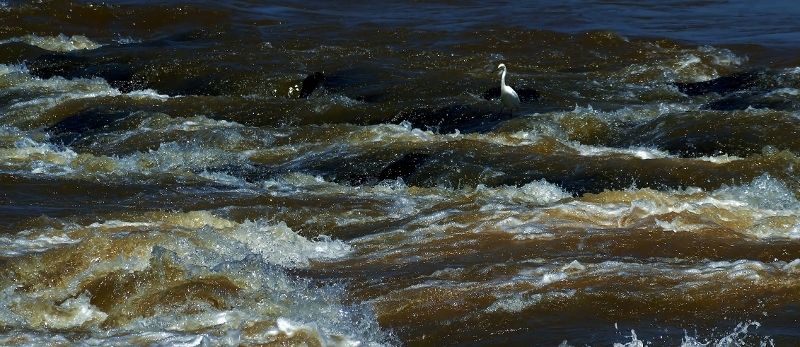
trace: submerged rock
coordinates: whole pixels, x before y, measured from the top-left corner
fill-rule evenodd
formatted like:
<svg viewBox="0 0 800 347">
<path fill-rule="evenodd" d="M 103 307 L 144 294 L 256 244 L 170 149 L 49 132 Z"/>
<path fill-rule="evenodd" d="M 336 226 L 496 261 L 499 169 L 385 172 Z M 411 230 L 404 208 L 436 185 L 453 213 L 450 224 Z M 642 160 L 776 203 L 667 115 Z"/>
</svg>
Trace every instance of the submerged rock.
<svg viewBox="0 0 800 347">
<path fill-rule="evenodd" d="M 665 114 L 630 129 L 622 139 L 610 144 L 614 147 L 654 147 L 682 157 L 718 156 L 724 154 L 745 157 L 762 152 L 763 147 L 781 144 L 781 149 L 796 151 L 800 150 L 800 142 L 796 135 L 800 130 L 800 124 L 789 114 L 774 113 L 771 117 L 769 126 L 764 126 L 763 116 L 758 114 L 742 113 L 732 117 L 728 112 L 696 111 L 683 113 Z"/>
<path fill-rule="evenodd" d="M 794 89 L 793 85 L 787 85 L 777 74 L 767 70 L 748 70 L 702 82 L 682 83 L 674 83 L 678 90 L 688 96 L 697 96 L 711 93 L 718 94 L 721 98 L 702 105 L 700 109 L 724 111 L 743 110 L 750 108 L 793 111 L 800 108 L 800 102 L 777 95 L 773 95 L 773 92 L 781 88 Z"/>
<path fill-rule="evenodd" d="M 704 104 L 701 108 L 705 110 L 731 111 L 736 110 L 744 110 L 749 108 L 758 109 L 766 109 L 790 111 L 800 109 L 800 103 L 781 97 L 772 96 L 768 91 L 743 91 L 730 94 L 718 100 Z"/>
<path fill-rule="evenodd" d="M 420 153 L 409 153 L 398 160 L 394 161 L 381 171 L 379 176 L 379 180 L 394 180 L 398 178 L 406 179 L 414 173 L 418 169 L 420 165 L 428 159 L 431 155 Z"/>
<path fill-rule="evenodd" d="M 474 109 L 467 105 L 453 105 L 449 107 L 437 109 L 423 108 L 401 113 L 388 120 L 389 123 L 398 124 L 405 122 L 409 122 L 413 128 L 435 131 L 439 133 L 451 133 L 457 131 L 464 133 L 483 132 L 489 131 L 501 122 L 496 116 L 496 111 L 481 109 Z"/>
<path fill-rule="evenodd" d="M 194 169 L 192 173 L 199 174 L 203 172 L 214 173 L 222 173 L 242 179 L 250 183 L 255 183 L 270 179 L 280 174 L 286 173 L 288 171 L 275 168 L 275 167 L 255 163 L 237 164 L 232 163 L 224 165 Z"/>
<path fill-rule="evenodd" d="M 311 95 L 321 82 L 325 82 L 326 76 L 321 72 L 315 72 L 309 75 L 304 79 L 300 93 L 300 98 L 307 98 Z"/>
<path fill-rule="evenodd" d="M 110 131 L 111 125 L 115 122 L 131 115 L 129 111 L 98 109 L 87 109 L 61 120 L 47 128 L 45 130 L 51 134 L 50 142 L 68 146 L 82 138 L 106 131 Z"/>
<path fill-rule="evenodd" d="M 136 77 L 136 68 L 132 66 L 131 62 L 114 58 L 110 59 L 102 58 L 97 59 L 75 53 L 58 53 L 54 54 L 46 54 L 27 62 L 27 67 L 32 75 L 43 79 L 47 79 L 59 76 L 67 79 L 100 77 L 104 79 L 113 87 L 124 93 L 147 88 L 147 81 Z"/>
<path fill-rule="evenodd" d="M 327 74 L 318 71 L 308 75 L 303 81 L 299 97 L 302 98 L 309 98 L 313 92 L 321 87 L 332 93 L 340 93 L 351 99 L 367 103 L 376 103 L 383 99 L 385 95 L 385 91 L 375 88 L 381 84 L 371 74 L 366 71 L 356 70 L 342 70 L 332 74 Z"/>
<path fill-rule="evenodd" d="M 288 169 L 284 167 L 277 167 L 254 163 L 235 163 L 217 166 L 202 167 L 194 169 L 192 173 L 199 174 L 204 172 L 211 173 L 221 173 L 242 179 L 251 183 L 261 182 L 291 172 L 300 172 L 311 175 L 323 177 L 327 180 L 357 186 L 375 184 L 384 180 L 408 179 L 429 159 L 430 155 L 422 153 L 409 153 L 385 166 L 379 174 L 364 172 L 347 174 L 349 163 L 337 162 L 337 165 L 326 165 L 330 162 L 317 166 L 318 162 L 309 163 L 300 168 Z"/>
<path fill-rule="evenodd" d="M 721 95 L 724 95 L 739 91 L 757 88 L 760 82 L 767 73 L 762 70 L 754 70 L 752 71 L 745 71 L 713 79 L 708 81 L 684 83 L 674 83 L 678 90 L 688 96 L 696 96 L 714 92 Z"/>
<path fill-rule="evenodd" d="M 191 59 L 183 58 L 174 58 L 170 60 L 163 60 L 159 51 L 160 47 L 169 47 L 174 41 L 203 39 L 202 33 L 186 33 L 144 43 L 115 44 L 105 45 L 95 49 L 42 54 L 25 62 L 32 76 L 47 79 L 58 76 L 66 79 L 91 78 L 103 78 L 111 86 L 125 94 L 137 90 L 154 89 L 160 94 L 174 95 L 191 95 L 212 96 L 230 93 L 236 86 L 231 77 L 225 74 L 239 72 L 244 75 L 240 70 L 198 58 Z"/>
</svg>

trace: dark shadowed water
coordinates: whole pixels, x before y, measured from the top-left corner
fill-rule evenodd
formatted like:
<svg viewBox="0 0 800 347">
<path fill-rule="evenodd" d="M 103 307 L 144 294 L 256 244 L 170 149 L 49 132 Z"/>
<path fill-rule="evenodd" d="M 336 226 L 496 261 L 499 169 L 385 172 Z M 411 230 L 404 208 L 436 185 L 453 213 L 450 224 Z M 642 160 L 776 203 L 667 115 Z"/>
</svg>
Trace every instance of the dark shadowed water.
<svg viewBox="0 0 800 347">
<path fill-rule="evenodd" d="M 18 346 L 253 346 L 798 346 L 800 342 L 800 19 L 800 7 L 791 1 L 561 1 L 557 2 L 399 1 L 377 2 L 143 1 L 0 1 L 0 344 Z M 500 112 L 499 75 L 492 72 L 501 62 L 509 68 L 506 80 L 520 94 L 521 108 Z"/>
</svg>

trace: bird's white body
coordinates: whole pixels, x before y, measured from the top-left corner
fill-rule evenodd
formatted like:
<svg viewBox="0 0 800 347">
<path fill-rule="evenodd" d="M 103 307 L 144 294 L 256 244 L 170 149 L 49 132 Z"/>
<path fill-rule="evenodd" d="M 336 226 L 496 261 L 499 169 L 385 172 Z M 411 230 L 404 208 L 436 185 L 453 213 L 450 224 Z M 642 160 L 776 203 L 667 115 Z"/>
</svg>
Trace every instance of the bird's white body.
<svg viewBox="0 0 800 347">
<path fill-rule="evenodd" d="M 502 115 L 502 110 L 507 107 L 511 110 L 511 114 L 513 118 L 513 110 L 517 110 L 520 108 L 521 104 L 520 100 L 515 90 L 509 86 L 505 82 L 506 72 L 507 70 L 505 64 L 500 64 L 495 71 L 500 71 L 501 77 L 500 94 L 502 106 L 500 112 Z"/>
</svg>

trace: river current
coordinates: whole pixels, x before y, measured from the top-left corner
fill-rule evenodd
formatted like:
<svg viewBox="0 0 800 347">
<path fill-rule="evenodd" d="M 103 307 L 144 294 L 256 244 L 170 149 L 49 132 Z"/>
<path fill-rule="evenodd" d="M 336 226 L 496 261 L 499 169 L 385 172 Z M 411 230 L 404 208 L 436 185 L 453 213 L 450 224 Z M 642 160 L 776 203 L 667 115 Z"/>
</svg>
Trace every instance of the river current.
<svg viewBox="0 0 800 347">
<path fill-rule="evenodd" d="M 800 15 L 793 1 L 498 1 L 349 1 L 105 1 L 50 0 L 46 1 L 0 1 L 0 344 L 14 346 L 630 346 L 796 346 L 800 342 Z M 498 64 L 508 66 L 507 82 L 519 93 L 521 108 L 500 110 Z"/>
</svg>

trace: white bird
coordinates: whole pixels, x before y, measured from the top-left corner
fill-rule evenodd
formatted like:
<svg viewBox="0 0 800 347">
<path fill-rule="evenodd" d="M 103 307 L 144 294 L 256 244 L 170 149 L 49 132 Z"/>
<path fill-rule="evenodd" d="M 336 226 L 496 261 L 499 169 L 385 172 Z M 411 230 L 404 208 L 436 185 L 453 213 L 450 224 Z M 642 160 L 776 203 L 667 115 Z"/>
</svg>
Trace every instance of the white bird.
<svg viewBox="0 0 800 347">
<path fill-rule="evenodd" d="M 509 86 L 506 85 L 505 80 L 506 72 L 507 70 L 505 64 L 500 64 L 493 72 L 500 71 L 501 76 L 500 87 L 501 104 L 502 104 L 498 117 L 501 115 L 504 108 L 507 107 L 511 110 L 511 115 L 513 118 L 513 110 L 519 109 L 521 105 L 520 100 L 515 90 Z"/>
</svg>

